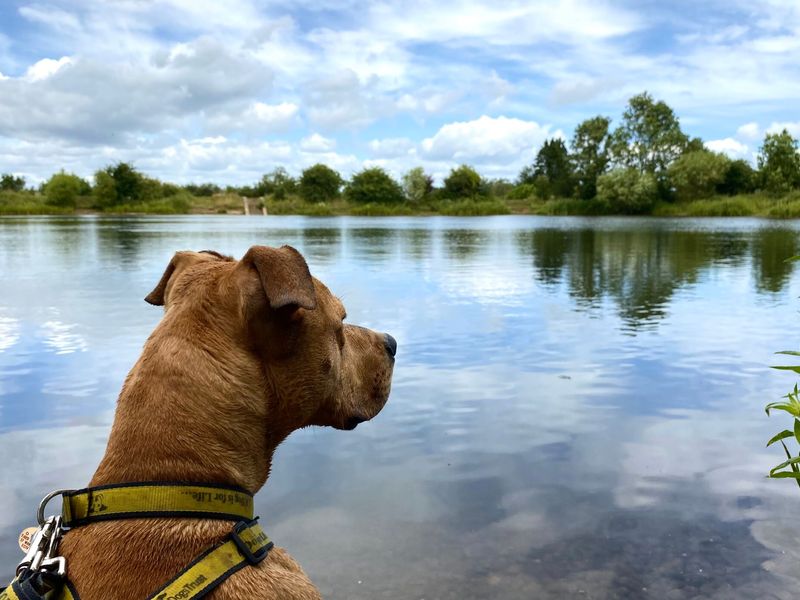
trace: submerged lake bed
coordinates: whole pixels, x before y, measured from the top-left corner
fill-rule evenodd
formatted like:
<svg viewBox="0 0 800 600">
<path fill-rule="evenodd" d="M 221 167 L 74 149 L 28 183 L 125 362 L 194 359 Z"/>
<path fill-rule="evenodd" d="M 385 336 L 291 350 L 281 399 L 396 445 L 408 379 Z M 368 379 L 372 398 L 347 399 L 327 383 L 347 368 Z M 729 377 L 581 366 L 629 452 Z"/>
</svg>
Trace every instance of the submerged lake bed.
<svg viewBox="0 0 800 600">
<path fill-rule="evenodd" d="M 343 299 L 351 322 L 391 333 L 399 342 L 392 394 L 381 415 L 350 433 L 317 428 L 296 432 L 277 450 L 270 479 L 256 497 L 256 512 L 269 536 L 288 550 L 329 599 L 628 598 L 793 598 L 797 595 L 800 527 L 794 517 L 800 494 L 794 482 L 765 479 L 768 468 L 781 461 L 781 450 L 764 443 L 790 422 L 780 414 L 766 418 L 763 405 L 780 398 L 794 383 L 793 375 L 770 370 L 778 350 L 798 349 L 800 278 L 789 257 L 800 254 L 800 223 L 748 219 L 554 218 L 513 216 L 480 218 L 232 217 L 83 217 L 0 217 L 0 507 L 0 574 L 8 581 L 19 558 L 17 534 L 33 522 L 38 501 L 50 489 L 85 486 L 102 456 L 121 383 L 163 312 L 143 302 L 176 249 L 211 249 L 241 257 L 252 244 L 293 245 L 304 254 L 312 272 Z"/>
</svg>

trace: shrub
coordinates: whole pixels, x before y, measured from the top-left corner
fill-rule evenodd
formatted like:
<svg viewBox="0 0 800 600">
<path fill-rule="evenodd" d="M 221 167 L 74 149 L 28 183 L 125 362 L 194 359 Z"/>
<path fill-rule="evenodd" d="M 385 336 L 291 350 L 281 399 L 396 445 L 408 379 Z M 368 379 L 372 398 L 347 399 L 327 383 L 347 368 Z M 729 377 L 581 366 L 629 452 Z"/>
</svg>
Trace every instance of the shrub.
<svg viewBox="0 0 800 600">
<path fill-rule="evenodd" d="M 101 208 L 110 207 L 117 203 L 117 198 L 116 183 L 113 177 L 109 174 L 107 170 L 100 170 L 95 173 L 94 177 L 95 183 L 92 192 L 95 206 Z"/>
<path fill-rule="evenodd" d="M 77 198 L 89 188 L 88 184 L 82 179 L 76 175 L 62 171 L 50 177 L 44 186 L 44 193 L 48 203 L 55 206 L 73 208 L 76 206 Z"/>
<path fill-rule="evenodd" d="M 331 200 L 339 196 L 340 190 L 343 182 L 338 172 L 322 164 L 317 164 L 304 170 L 301 176 L 299 186 L 299 193 L 302 198 L 308 202 L 322 202 Z"/>
<path fill-rule="evenodd" d="M 407 172 L 402 179 L 403 190 L 408 201 L 414 204 L 419 204 L 429 196 L 433 190 L 433 178 L 425 173 L 423 167 L 415 167 Z"/>
<path fill-rule="evenodd" d="M 5 173 L 0 178 L 0 190 L 5 191 L 20 192 L 24 190 L 25 186 L 25 179 L 21 176 L 14 176 L 13 174 Z"/>
<path fill-rule="evenodd" d="M 346 195 L 349 200 L 357 203 L 364 204 L 373 202 L 387 204 L 398 204 L 404 202 L 404 194 L 399 184 L 380 167 L 371 167 L 363 170 L 353 176 L 346 190 Z"/>
<path fill-rule="evenodd" d="M 462 165 L 453 169 L 444 181 L 444 195 L 452 199 L 459 198 L 471 198 L 480 194 L 482 186 L 482 179 L 475 169 L 467 165 Z"/>
<path fill-rule="evenodd" d="M 783 195 L 795 188 L 800 186 L 800 155 L 797 150 L 798 142 L 784 129 L 781 133 L 767 134 L 760 152 L 758 159 L 759 168 L 765 189 L 774 195 Z"/>
<path fill-rule="evenodd" d="M 522 183 L 515 186 L 507 195 L 507 199 L 518 200 L 522 200 L 530 198 L 535 195 L 535 188 L 532 184 L 526 183 Z"/>
<path fill-rule="evenodd" d="M 724 155 L 706 150 L 697 150 L 682 154 L 668 167 L 668 178 L 675 195 L 675 200 L 684 201 L 713 197 L 718 185 L 723 184 L 730 161 Z"/>
<path fill-rule="evenodd" d="M 657 181 L 652 174 L 639 172 L 635 167 L 625 169 L 616 169 L 602 175 L 598 179 L 598 188 L 597 199 L 601 202 L 607 204 L 611 211 L 624 214 L 641 214 L 651 209 L 657 199 L 658 189 Z"/>
<path fill-rule="evenodd" d="M 717 187 L 717 192 L 731 196 L 740 194 L 753 193 L 757 188 L 757 175 L 755 171 L 747 161 L 740 159 L 729 161 L 723 180 Z"/>
</svg>

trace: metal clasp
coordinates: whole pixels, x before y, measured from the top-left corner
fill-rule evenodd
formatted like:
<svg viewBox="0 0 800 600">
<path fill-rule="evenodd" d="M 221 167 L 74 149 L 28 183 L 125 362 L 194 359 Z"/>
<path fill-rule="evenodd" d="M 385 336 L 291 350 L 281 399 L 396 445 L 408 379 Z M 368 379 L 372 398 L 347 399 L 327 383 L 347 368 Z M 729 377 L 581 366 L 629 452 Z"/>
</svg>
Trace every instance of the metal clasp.
<svg viewBox="0 0 800 600">
<path fill-rule="evenodd" d="M 37 520 L 40 526 L 32 538 L 30 547 L 22 561 L 17 565 L 16 573 L 18 577 L 29 570 L 35 573 L 46 571 L 62 578 L 66 573 L 66 560 L 57 554 L 59 544 L 64 532 L 61 516 L 52 516 L 45 518 L 44 513 L 47 503 L 56 496 L 62 495 L 71 490 L 57 490 L 49 494 L 41 501 L 37 513 Z"/>
</svg>

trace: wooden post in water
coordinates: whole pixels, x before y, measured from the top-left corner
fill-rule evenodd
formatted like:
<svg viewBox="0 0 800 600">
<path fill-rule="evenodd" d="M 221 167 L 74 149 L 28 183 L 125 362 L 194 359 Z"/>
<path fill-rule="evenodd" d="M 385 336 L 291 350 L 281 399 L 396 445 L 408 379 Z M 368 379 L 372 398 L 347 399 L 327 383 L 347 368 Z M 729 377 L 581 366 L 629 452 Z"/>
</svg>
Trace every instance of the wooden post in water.
<svg viewBox="0 0 800 600">
<path fill-rule="evenodd" d="M 265 204 L 262 204 L 262 212 L 263 216 L 267 216 L 268 214 L 267 208 Z"/>
<path fill-rule="evenodd" d="M 245 215 L 249 215 L 249 205 L 248 198 L 246 197 L 242 197 L 244 208 L 244 213 Z"/>
</svg>

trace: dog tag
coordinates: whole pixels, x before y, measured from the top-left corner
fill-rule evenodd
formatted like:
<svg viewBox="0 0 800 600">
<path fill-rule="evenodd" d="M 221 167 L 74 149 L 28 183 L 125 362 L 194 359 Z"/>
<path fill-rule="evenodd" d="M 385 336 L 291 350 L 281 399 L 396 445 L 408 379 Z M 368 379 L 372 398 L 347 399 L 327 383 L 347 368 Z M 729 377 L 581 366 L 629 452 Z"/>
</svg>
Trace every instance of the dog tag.
<svg viewBox="0 0 800 600">
<path fill-rule="evenodd" d="M 20 547 L 23 552 L 27 553 L 30 548 L 30 545 L 33 537 L 39 528 L 37 527 L 30 527 L 23 530 L 20 535 L 18 542 Z"/>
</svg>

